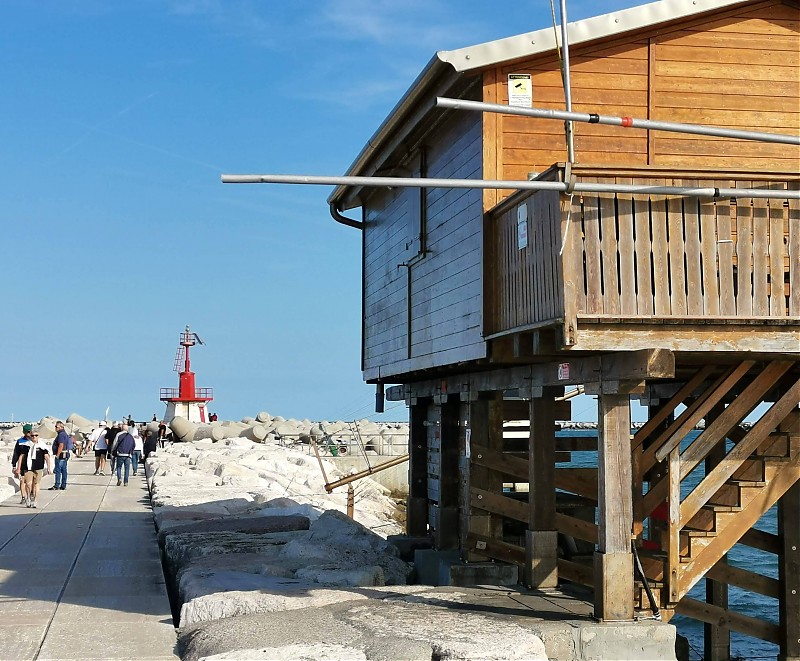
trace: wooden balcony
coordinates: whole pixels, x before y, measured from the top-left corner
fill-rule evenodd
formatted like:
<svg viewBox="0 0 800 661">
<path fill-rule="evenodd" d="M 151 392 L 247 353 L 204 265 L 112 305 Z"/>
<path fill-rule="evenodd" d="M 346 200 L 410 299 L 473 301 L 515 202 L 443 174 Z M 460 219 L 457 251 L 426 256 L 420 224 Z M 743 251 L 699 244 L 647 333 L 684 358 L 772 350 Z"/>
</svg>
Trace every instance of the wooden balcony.
<svg viewBox="0 0 800 661">
<path fill-rule="evenodd" d="M 800 353 L 800 201 L 777 198 L 704 199 L 647 194 L 575 193 L 570 207 L 569 196 L 549 190 L 514 194 L 487 214 L 485 269 L 486 294 L 484 316 L 484 335 L 489 338 L 546 328 L 560 328 L 561 348 L 573 351 L 610 351 L 658 348 L 687 352 L 717 351 L 737 353 Z M 798 190 L 800 176 L 785 173 L 681 172 L 647 168 L 631 169 L 573 168 L 576 181 L 661 186 L 696 186 Z M 555 166 L 542 175 L 543 179 L 563 179 L 564 168 Z"/>
</svg>

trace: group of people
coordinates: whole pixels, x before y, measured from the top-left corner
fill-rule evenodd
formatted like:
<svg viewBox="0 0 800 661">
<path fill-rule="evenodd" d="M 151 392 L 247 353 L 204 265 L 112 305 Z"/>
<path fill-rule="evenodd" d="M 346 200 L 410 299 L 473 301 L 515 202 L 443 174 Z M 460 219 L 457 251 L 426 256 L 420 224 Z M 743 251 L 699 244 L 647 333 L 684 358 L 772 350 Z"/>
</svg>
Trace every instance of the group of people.
<svg viewBox="0 0 800 661">
<path fill-rule="evenodd" d="M 21 504 L 36 509 L 42 476 L 55 474 L 54 484 L 49 490 L 67 490 L 68 461 L 77 448 L 74 438 L 66 432 L 64 422 L 58 421 L 55 426 L 56 436 L 51 444 L 40 438 L 39 433 L 29 424 L 23 425 L 23 436 L 17 440 L 11 457 L 13 474 L 20 479 Z M 95 475 L 105 475 L 106 463 L 110 460 L 112 475 L 116 469 L 117 486 L 127 486 L 132 468 L 133 475 L 137 476 L 140 462 L 154 452 L 159 444 L 164 448 L 168 437 L 167 425 L 162 421 L 157 431 L 147 432 L 146 438 L 142 439 L 138 427 L 129 417 L 128 421 L 109 425 L 104 421 L 92 431 L 88 438 L 84 449 L 87 453 L 94 449 L 95 457 Z"/>
</svg>

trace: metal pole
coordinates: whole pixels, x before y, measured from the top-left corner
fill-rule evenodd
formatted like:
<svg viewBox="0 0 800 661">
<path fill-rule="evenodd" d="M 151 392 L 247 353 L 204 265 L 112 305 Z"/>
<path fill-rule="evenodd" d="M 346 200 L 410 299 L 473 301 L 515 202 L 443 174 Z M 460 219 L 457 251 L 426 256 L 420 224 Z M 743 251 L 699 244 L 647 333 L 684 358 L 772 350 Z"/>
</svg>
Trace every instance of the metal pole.
<svg viewBox="0 0 800 661">
<path fill-rule="evenodd" d="M 222 183 L 248 184 L 253 183 L 329 185 L 384 187 L 437 188 L 519 190 L 547 190 L 568 192 L 568 186 L 565 182 L 536 180 L 528 181 L 464 179 L 411 178 L 391 177 L 335 176 L 265 174 L 249 175 L 221 175 Z M 800 199 L 800 190 L 752 189 L 664 186 L 625 184 L 578 183 L 571 189 L 575 192 L 642 194 L 721 198 L 741 198 Z"/>
<path fill-rule="evenodd" d="M 582 113 L 534 108 L 526 108 L 443 97 L 437 97 L 435 105 L 443 108 L 472 110 L 533 117 L 543 119 L 556 119 L 617 126 L 721 137 L 750 140 L 795 145 L 800 145 L 800 136 L 740 130 L 711 126 L 641 119 L 629 117 L 607 116 L 591 113 Z"/>
<path fill-rule="evenodd" d="M 569 45 L 567 22 L 566 0 L 560 0 L 561 29 L 562 45 L 562 78 L 564 90 L 566 111 L 571 112 L 572 106 L 570 76 Z M 571 120 L 565 121 L 565 128 L 567 140 L 567 150 L 569 163 L 574 163 L 575 159 L 574 146 L 573 126 Z"/>
<path fill-rule="evenodd" d="M 409 454 L 405 454 L 398 457 L 362 471 L 330 483 L 326 481 L 325 488 L 329 494 L 333 489 L 360 479 L 403 463 L 409 460 Z"/>
</svg>

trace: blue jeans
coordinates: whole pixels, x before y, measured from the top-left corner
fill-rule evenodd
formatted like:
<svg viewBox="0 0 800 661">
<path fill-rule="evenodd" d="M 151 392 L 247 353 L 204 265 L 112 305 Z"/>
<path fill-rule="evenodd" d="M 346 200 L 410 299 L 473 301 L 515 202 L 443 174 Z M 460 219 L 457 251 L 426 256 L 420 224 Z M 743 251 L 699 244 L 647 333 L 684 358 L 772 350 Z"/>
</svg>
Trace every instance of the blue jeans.
<svg viewBox="0 0 800 661">
<path fill-rule="evenodd" d="M 135 449 L 132 455 L 132 461 L 133 473 L 137 475 L 140 458 L 141 451 Z"/>
<path fill-rule="evenodd" d="M 116 456 L 116 472 L 118 481 L 122 479 L 121 470 L 124 464 L 124 483 L 127 484 L 129 479 L 129 475 L 131 463 L 131 459 L 130 456 L 125 457 L 121 456 Z"/>
<path fill-rule="evenodd" d="M 54 465 L 55 487 L 58 488 L 66 488 L 67 482 L 67 467 L 68 459 L 55 459 Z"/>
</svg>

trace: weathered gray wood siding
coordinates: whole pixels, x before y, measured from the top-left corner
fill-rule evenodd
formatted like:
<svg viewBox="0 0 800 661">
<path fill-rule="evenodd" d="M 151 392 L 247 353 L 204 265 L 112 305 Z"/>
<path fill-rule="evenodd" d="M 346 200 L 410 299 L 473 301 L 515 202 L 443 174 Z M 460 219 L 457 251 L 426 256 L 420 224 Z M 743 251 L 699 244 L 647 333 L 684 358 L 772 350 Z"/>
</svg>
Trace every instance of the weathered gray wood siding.
<svg viewBox="0 0 800 661">
<path fill-rule="evenodd" d="M 482 315 L 482 195 L 480 190 L 452 189 L 396 189 L 374 193 L 365 204 L 364 269 L 364 375 L 366 379 L 384 378 L 422 369 L 486 357 L 486 347 L 481 335 Z M 427 176 L 433 178 L 482 178 L 481 117 L 459 112 L 425 140 Z M 419 242 L 420 203 L 425 205 L 424 240 Z M 419 157 L 415 156 L 406 167 L 419 174 Z M 427 245 L 426 251 L 419 253 L 419 245 Z"/>
</svg>

